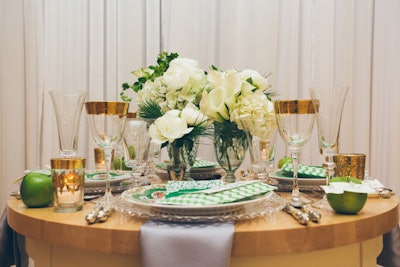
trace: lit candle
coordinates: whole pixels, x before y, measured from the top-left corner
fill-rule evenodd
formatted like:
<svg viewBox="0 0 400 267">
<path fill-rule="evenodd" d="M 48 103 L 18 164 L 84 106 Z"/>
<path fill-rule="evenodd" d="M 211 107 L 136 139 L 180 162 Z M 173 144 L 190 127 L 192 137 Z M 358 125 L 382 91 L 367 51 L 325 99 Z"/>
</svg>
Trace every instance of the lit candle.
<svg viewBox="0 0 400 267">
<path fill-rule="evenodd" d="M 55 201 L 54 204 L 56 212 L 69 212 L 76 211 L 82 209 L 84 190 L 85 159 L 81 158 L 62 158 L 58 159 L 51 159 L 52 175 Z"/>
</svg>

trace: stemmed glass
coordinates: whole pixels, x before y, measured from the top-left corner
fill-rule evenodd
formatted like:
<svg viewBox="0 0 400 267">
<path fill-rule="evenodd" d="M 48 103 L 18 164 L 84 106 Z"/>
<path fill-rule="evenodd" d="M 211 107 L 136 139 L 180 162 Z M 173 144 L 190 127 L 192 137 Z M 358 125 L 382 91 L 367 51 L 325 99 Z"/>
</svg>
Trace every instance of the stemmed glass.
<svg viewBox="0 0 400 267">
<path fill-rule="evenodd" d="M 147 166 L 147 176 L 151 182 L 152 183 L 158 183 L 162 182 L 161 178 L 157 175 L 155 170 L 157 164 L 160 160 L 161 148 L 161 144 L 155 140 L 151 140 L 149 146 L 149 152 Z"/>
<path fill-rule="evenodd" d="M 319 146 L 321 153 L 325 158 L 325 162 L 323 165 L 326 171 L 326 185 L 328 185 L 330 180 L 334 175 L 335 169 L 335 165 L 333 157 L 338 152 L 338 141 L 342 114 L 345 101 L 349 88 L 345 86 L 334 86 L 332 87 L 322 87 L 310 89 L 310 93 L 314 107 L 317 111 L 316 114 L 316 118 L 318 130 L 318 136 Z M 314 207 L 328 209 L 329 206 L 324 196 L 322 200 L 313 204 Z"/>
<path fill-rule="evenodd" d="M 305 100 L 279 100 L 274 102 L 274 105 L 278 130 L 281 137 L 288 146 L 290 150 L 291 154 L 293 170 L 293 181 L 292 196 L 290 203 L 294 206 L 300 206 L 302 202 L 300 195 L 298 183 L 298 169 L 300 150 L 309 140 L 312 132 L 315 118 L 315 112 L 312 100 L 310 98 Z"/>
<path fill-rule="evenodd" d="M 105 206 L 108 207 L 112 205 L 112 196 L 110 184 L 110 172 L 112 156 L 112 151 L 119 142 L 122 136 L 124 130 L 127 111 L 129 107 L 129 103 L 123 102 L 86 102 L 85 105 L 92 136 L 96 144 L 104 150 L 105 163 L 106 167 L 106 177 L 105 200 Z"/>
<path fill-rule="evenodd" d="M 147 121 L 141 119 L 136 117 L 136 113 L 129 113 L 128 116 L 129 117 L 126 122 L 125 130 L 123 136 L 123 143 L 124 151 L 125 165 L 132 169 L 131 173 L 133 180 L 132 186 L 138 186 L 142 185 L 141 178 L 147 179 L 147 177 L 143 177 L 146 173 L 150 142 L 150 136 L 148 130 L 149 125 Z M 142 183 L 145 184 L 149 184 L 149 180 Z"/>
</svg>

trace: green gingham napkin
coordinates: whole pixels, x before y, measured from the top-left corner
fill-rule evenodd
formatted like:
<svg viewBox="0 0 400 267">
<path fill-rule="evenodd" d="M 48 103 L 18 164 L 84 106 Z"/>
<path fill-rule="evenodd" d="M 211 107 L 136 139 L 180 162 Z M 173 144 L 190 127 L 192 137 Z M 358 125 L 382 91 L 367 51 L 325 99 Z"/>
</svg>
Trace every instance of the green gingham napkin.
<svg viewBox="0 0 400 267">
<path fill-rule="evenodd" d="M 213 188 L 220 187 L 224 184 L 222 180 L 199 180 L 197 181 L 169 181 L 167 182 L 166 193 L 166 198 L 174 197 L 185 194 Z"/>
<path fill-rule="evenodd" d="M 308 166 L 299 164 L 298 167 L 298 177 L 301 178 L 325 178 L 326 174 L 324 168 L 319 166 Z M 293 177 L 293 171 L 292 164 L 290 163 L 286 163 L 282 166 L 281 171 L 281 173 L 285 176 L 289 177 Z"/>
<path fill-rule="evenodd" d="M 236 202 L 248 199 L 271 191 L 275 189 L 276 187 L 263 183 L 259 181 L 251 181 L 247 182 L 241 182 L 233 184 L 229 184 L 223 187 L 217 188 L 219 189 L 214 188 L 210 190 L 201 191 L 193 193 L 189 193 L 181 195 L 174 197 L 166 198 L 158 201 L 158 203 L 174 205 L 193 206 L 198 206 L 213 205 Z"/>
</svg>

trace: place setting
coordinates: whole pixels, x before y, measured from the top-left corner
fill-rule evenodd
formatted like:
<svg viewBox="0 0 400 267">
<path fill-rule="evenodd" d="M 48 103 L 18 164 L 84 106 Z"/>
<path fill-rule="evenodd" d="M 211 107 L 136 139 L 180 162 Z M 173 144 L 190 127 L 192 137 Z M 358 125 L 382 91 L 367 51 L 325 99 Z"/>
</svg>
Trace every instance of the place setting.
<svg viewBox="0 0 400 267">
<path fill-rule="evenodd" d="M 55 110 L 60 145 L 59 154 L 63 157 L 51 159 L 51 175 L 55 192 L 54 206 L 56 212 L 72 212 L 81 210 L 84 201 L 91 201 L 95 206 L 86 217 L 87 223 L 103 222 L 116 211 L 137 218 L 173 222 L 222 222 L 246 220 L 273 214 L 282 211 L 289 213 L 303 225 L 310 218 L 317 223 L 322 219 L 317 210 L 311 208 L 339 211 L 331 203 L 341 184 L 348 180 L 356 193 L 373 193 L 364 191 L 366 182 L 355 182 L 350 177 L 362 181 L 365 167 L 365 155 L 338 154 L 338 144 L 341 116 L 348 87 L 314 88 L 310 90 L 311 99 L 285 100 L 272 98 L 275 92 L 270 91 L 267 78 L 253 70 L 238 71 L 211 69 L 206 75 L 196 62 L 185 58 L 180 59 L 174 54 L 160 53 L 159 62 L 166 60 L 173 65 L 157 76 L 145 68 L 135 74 L 141 78 L 138 83 L 124 86 L 124 91 L 141 85 L 136 112 L 129 112 L 129 99 L 122 92 L 121 97 L 124 101 L 84 101 L 86 95 L 80 92 L 64 93 L 52 91 L 51 95 Z M 178 102 L 167 97 L 165 92 L 171 90 L 178 94 L 182 94 L 183 85 L 173 88 L 169 84 L 175 73 L 167 73 L 175 68 L 188 68 L 188 74 L 196 73 L 199 98 L 187 98 L 197 100 Z M 86 170 L 87 162 L 85 158 L 76 157 L 79 119 L 84 105 L 91 135 L 96 146 L 93 157 L 96 170 Z M 321 166 L 302 165 L 299 160 L 301 149 L 310 139 L 314 124 L 317 124 L 319 148 L 326 161 Z M 202 138 L 211 138 L 216 161 L 199 158 L 197 154 Z M 279 169 L 275 169 L 275 141 L 278 135 L 289 148 L 290 156 L 280 160 L 278 164 Z M 232 103 L 227 101 L 230 84 L 226 80 L 235 80 L 241 89 Z M 159 99 L 154 100 L 154 92 L 160 89 L 154 79 L 161 79 L 164 89 L 158 93 Z M 250 157 L 248 171 L 243 171 L 242 164 L 247 153 Z M 166 149 L 168 160 L 160 160 L 161 149 Z M 351 173 L 357 167 L 362 168 L 362 175 Z M 292 192 L 290 197 L 282 197 L 281 192 Z M 311 200 L 306 195 L 316 193 L 318 197 Z M 369 183 L 368 188 L 384 186 Z M 206 84 L 210 89 L 204 92 Z M 351 163 L 353 159 L 358 163 Z"/>
</svg>

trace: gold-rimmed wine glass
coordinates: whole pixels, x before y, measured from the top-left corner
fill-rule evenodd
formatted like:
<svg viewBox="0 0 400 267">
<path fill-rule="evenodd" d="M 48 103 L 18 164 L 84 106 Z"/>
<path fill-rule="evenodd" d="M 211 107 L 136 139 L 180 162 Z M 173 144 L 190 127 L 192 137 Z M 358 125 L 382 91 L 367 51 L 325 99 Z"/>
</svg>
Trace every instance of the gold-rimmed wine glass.
<svg viewBox="0 0 400 267">
<path fill-rule="evenodd" d="M 298 169 L 300 150 L 309 140 L 311 136 L 315 118 L 315 113 L 314 106 L 311 99 L 305 99 L 303 100 L 278 100 L 274 102 L 274 106 L 276 119 L 279 133 L 284 142 L 287 144 L 291 153 L 293 172 L 293 181 L 292 196 L 290 203 L 295 206 L 300 206 L 302 202 L 298 184 Z"/>
<path fill-rule="evenodd" d="M 122 102 L 98 102 L 86 102 L 85 105 L 90 128 L 92 136 L 96 144 L 104 150 L 105 163 L 106 167 L 106 177 L 105 200 L 105 206 L 112 206 L 112 196 L 110 184 L 110 173 L 112 157 L 112 150 L 119 142 L 122 136 L 124 130 L 126 117 L 130 103 Z"/>
</svg>

